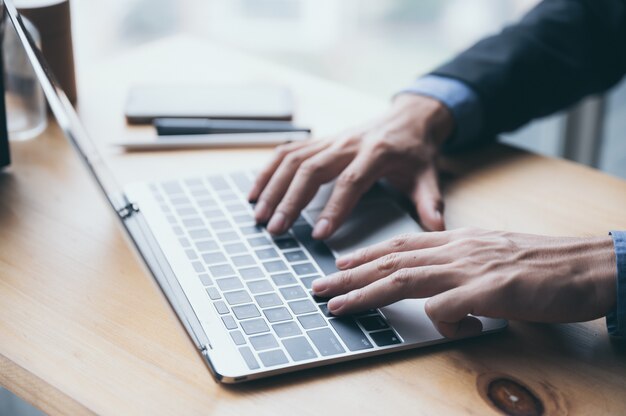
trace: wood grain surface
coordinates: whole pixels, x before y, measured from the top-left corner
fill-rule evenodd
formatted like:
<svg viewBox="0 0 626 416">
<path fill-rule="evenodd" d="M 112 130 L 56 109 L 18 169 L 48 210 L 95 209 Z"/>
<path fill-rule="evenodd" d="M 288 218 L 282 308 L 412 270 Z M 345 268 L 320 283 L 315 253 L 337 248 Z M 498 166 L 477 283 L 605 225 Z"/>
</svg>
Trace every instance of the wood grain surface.
<svg viewBox="0 0 626 416">
<path fill-rule="evenodd" d="M 163 296 L 130 247 L 117 221 L 54 123 L 43 136 L 28 142 L 12 143 L 14 164 L 0 179 L 0 384 L 50 414 L 165 415 L 397 415 L 498 414 L 497 400 L 527 400 L 525 410 L 547 414 L 626 414 L 626 355 L 623 347 L 609 341 L 603 320 L 569 325 L 543 325 L 513 322 L 505 332 L 470 340 L 316 369 L 236 386 L 216 384 Z M 126 128 L 122 108 L 128 86 L 137 83 L 211 83 L 274 82 L 290 86 L 298 99 L 297 122 L 314 127 L 319 136 L 329 134 L 379 113 L 387 104 L 336 85 L 186 36 L 163 40 L 127 54 L 94 62 L 78 62 L 80 114 L 122 182 L 245 168 L 262 164 L 270 151 L 254 149 L 140 153 L 123 153 L 108 144 L 118 138 L 152 133 L 143 127 Z M 449 227 L 473 226 L 557 235 L 605 235 L 610 229 L 626 229 L 626 182 L 571 163 L 540 157 L 498 145 L 446 163 L 446 219 Z"/>
</svg>

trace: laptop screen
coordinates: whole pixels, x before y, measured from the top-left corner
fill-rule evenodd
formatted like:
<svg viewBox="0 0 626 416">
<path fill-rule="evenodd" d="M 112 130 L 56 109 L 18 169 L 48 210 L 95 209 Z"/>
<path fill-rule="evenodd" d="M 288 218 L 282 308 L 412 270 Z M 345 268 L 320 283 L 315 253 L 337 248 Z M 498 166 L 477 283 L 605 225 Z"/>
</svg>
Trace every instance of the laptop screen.
<svg viewBox="0 0 626 416">
<path fill-rule="evenodd" d="M 128 206 L 128 202 L 124 196 L 119 185 L 106 165 L 95 144 L 89 137 L 80 121 L 76 112 L 50 70 L 41 52 L 25 27 L 21 17 L 17 11 L 11 0 L 4 0 L 3 5 L 3 13 L 7 15 L 13 26 L 37 77 L 51 109 L 57 122 L 67 138 L 76 150 L 87 167 L 90 173 L 104 193 L 115 210 L 121 212 Z"/>
</svg>

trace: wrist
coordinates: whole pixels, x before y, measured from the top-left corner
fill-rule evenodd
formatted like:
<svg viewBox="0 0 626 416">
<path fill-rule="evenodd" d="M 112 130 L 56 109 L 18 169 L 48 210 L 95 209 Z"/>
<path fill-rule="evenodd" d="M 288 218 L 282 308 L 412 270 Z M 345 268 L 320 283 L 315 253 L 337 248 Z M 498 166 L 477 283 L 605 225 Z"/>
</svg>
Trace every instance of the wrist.
<svg viewBox="0 0 626 416">
<path fill-rule="evenodd" d="M 392 113 L 398 115 L 409 118 L 413 126 L 414 130 L 421 133 L 420 135 L 428 140 L 438 148 L 452 135 L 455 127 L 455 120 L 450 110 L 440 101 L 430 97 L 417 94 L 407 93 L 401 93 L 396 96 L 393 102 Z"/>
<path fill-rule="evenodd" d="M 614 247 L 611 237 L 604 237 L 590 239 L 587 244 L 585 265 L 593 282 L 594 291 L 591 293 L 602 316 L 615 309 L 617 301 L 617 271 Z"/>
</svg>

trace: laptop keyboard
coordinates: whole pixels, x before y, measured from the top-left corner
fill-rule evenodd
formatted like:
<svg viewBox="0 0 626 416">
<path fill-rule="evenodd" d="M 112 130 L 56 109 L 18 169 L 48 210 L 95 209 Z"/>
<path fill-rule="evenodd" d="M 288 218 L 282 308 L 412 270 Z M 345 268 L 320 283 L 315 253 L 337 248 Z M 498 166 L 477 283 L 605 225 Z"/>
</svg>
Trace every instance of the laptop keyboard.
<svg viewBox="0 0 626 416">
<path fill-rule="evenodd" d="M 358 351 L 398 344 L 402 341 L 378 310 L 372 309 L 358 315 L 346 317 L 334 317 L 328 311 L 326 299 L 313 296 L 310 285 L 317 278 L 337 271 L 333 254 L 324 243 L 311 239 L 311 226 L 301 217 L 288 232 L 280 236 L 272 236 L 263 228 L 255 224 L 252 206 L 245 200 L 253 178 L 246 173 L 236 173 L 230 175 L 196 178 L 152 184 L 150 188 L 178 239 L 215 309 L 250 370 L 342 354 L 349 351 Z"/>
</svg>

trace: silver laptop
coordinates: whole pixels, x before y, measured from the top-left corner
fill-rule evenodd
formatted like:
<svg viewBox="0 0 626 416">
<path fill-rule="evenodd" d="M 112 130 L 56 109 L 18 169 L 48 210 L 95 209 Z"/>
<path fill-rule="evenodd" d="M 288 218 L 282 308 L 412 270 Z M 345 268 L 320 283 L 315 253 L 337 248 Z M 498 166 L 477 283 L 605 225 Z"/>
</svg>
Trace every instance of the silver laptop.
<svg viewBox="0 0 626 416">
<path fill-rule="evenodd" d="M 204 360 L 217 379 L 226 383 L 234 383 L 332 363 L 446 342 L 433 326 L 424 311 L 424 300 L 405 300 L 383 308 L 368 310 L 353 316 L 337 318 L 327 313 L 326 300 L 313 296 L 310 288 L 313 280 L 336 271 L 335 256 L 387 239 L 399 233 L 422 232 L 416 222 L 380 187 L 376 187 L 365 196 L 344 226 L 329 240 L 322 242 L 311 239 L 311 226 L 324 205 L 332 185 L 324 187 L 290 230 L 281 236 L 273 236 L 254 222 L 252 208 L 245 198 L 254 178 L 250 172 L 214 173 L 200 177 L 177 179 L 154 183 L 138 183 L 122 188 L 117 185 L 66 97 L 52 76 L 12 4 L 6 1 L 6 10 L 31 61 L 57 121 L 101 188 L 144 261 L 165 294 Z M 506 328 L 506 321 L 482 318 L 483 334 Z"/>
</svg>

